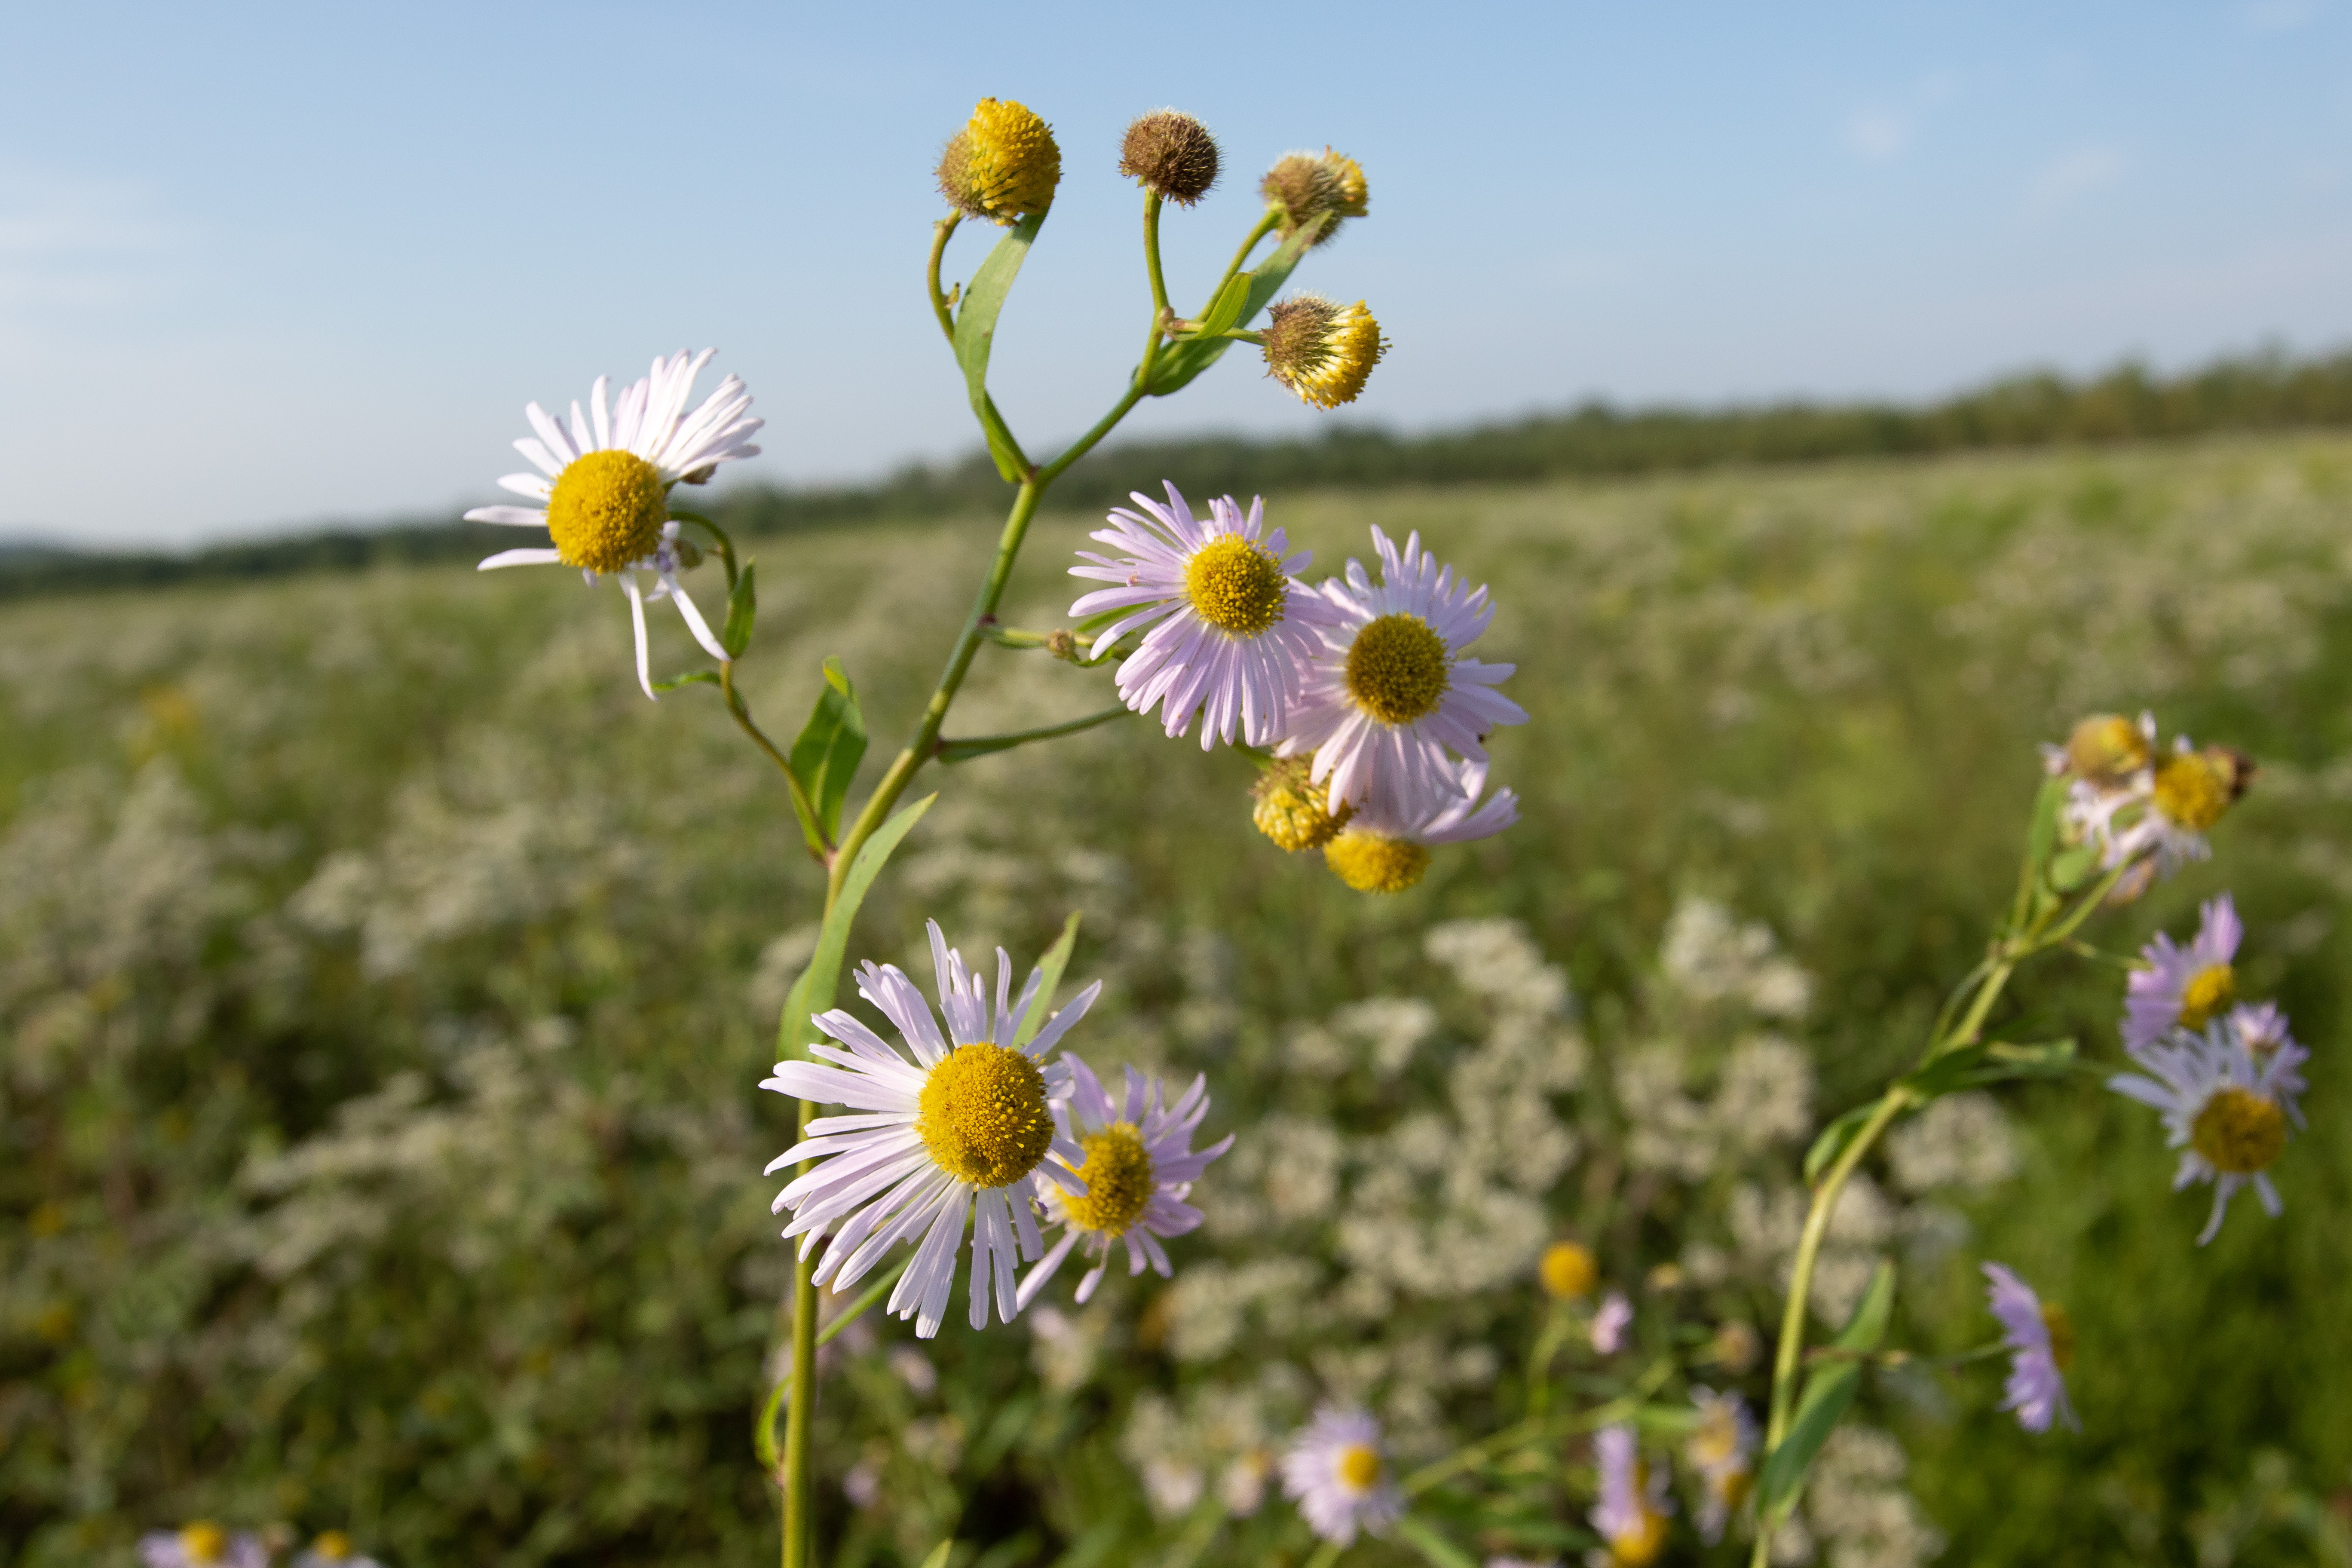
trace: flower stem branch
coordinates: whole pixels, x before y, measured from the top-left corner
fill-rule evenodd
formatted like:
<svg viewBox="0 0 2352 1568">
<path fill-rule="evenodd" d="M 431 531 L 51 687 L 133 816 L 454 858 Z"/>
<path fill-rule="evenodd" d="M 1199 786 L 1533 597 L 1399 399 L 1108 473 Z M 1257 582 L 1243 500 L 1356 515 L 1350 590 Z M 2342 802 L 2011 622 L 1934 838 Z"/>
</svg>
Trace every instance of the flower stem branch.
<svg viewBox="0 0 2352 1568">
<path fill-rule="evenodd" d="M 818 817 L 799 778 L 793 773 L 787 759 L 757 725 L 733 680 L 734 662 L 730 660 L 720 663 L 719 684 L 728 710 L 740 729 L 775 763 L 783 777 L 793 810 L 811 856 L 821 864 L 828 864 L 835 849 L 824 833 Z"/>
<path fill-rule="evenodd" d="M 1022 745 L 1076 733 L 1132 714 L 1133 710 L 1122 705 L 1062 723 L 1015 732 L 961 739 L 940 737 L 935 744 L 936 758 L 943 763 L 961 763 L 984 754 L 1013 749 Z"/>
<path fill-rule="evenodd" d="M 1672 1374 L 1676 1363 L 1672 1356 L 1661 1356 L 1623 1395 L 1588 1410 L 1548 1417 L 1531 1417 L 1488 1437 L 1471 1443 L 1403 1478 L 1399 1486 L 1408 1497 L 1417 1496 L 1520 1447 L 1606 1426 L 1635 1415 Z"/>
</svg>

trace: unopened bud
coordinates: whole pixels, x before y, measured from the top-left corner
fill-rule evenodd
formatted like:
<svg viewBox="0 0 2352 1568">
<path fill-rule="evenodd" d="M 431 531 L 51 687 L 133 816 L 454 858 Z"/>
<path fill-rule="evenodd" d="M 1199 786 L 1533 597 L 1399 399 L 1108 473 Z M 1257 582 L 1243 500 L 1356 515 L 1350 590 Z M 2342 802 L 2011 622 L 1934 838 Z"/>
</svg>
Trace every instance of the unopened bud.
<svg viewBox="0 0 2352 1568">
<path fill-rule="evenodd" d="M 1058 183 L 1061 157 L 1049 126 L 1023 104 L 991 98 L 980 100 L 967 124 L 947 143 L 937 170 L 940 189 L 948 201 L 964 214 L 1006 225 L 1050 207 Z"/>
<path fill-rule="evenodd" d="M 2070 733 L 2064 752 L 2067 766 L 2074 774 L 2104 788 L 2118 785 L 2148 764 L 2152 754 L 2151 742 L 2142 727 L 2121 715 L 2103 714 L 2082 719 Z"/>
<path fill-rule="evenodd" d="M 1048 633 L 1045 642 L 1045 650 L 1056 658 L 1074 663 L 1079 662 L 1081 656 L 1074 633 L 1066 628 L 1059 628 Z"/>
<path fill-rule="evenodd" d="M 1336 816 L 1326 810 L 1327 791 L 1311 781 L 1311 758 L 1302 757 L 1276 760 L 1253 787 L 1253 821 L 1262 833 L 1286 851 L 1294 852 L 1325 846 L 1340 831 L 1353 816 L 1353 805 L 1343 804 Z"/>
<path fill-rule="evenodd" d="M 1263 351 L 1269 373 L 1304 402 L 1327 410 L 1355 401 L 1388 346 L 1363 300 L 1344 308 L 1321 296 L 1307 294 L 1274 303 L 1263 336 Z"/>
<path fill-rule="evenodd" d="M 1206 127 L 1197 119 L 1172 110 L 1162 110 L 1138 118 L 1127 128 L 1118 171 L 1158 192 L 1164 199 L 1187 207 L 1194 204 L 1213 186 L 1220 172 L 1219 148 Z"/>
<path fill-rule="evenodd" d="M 692 541 L 681 535 L 673 542 L 673 547 L 677 558 L 680 569 L 689 571 L 698 566 L 706 556 L 704 551 Z"/>
<path fill-rule="evenodd" d="M 1261 181 L 1261 195 L 1269 205 L 1282 210 L 1282 227 L 1286 234 L 1328 214 L 1330 217 L 1313 243 L 1320 245 L 1333 237 L 1343 219 L 1364 216 L 1368 212 L 1368 184 L 1358 162 L 1337 153 L 1328 147 L 1322 153 L 1293 153 L 1278 160 Z"/>
</svg>

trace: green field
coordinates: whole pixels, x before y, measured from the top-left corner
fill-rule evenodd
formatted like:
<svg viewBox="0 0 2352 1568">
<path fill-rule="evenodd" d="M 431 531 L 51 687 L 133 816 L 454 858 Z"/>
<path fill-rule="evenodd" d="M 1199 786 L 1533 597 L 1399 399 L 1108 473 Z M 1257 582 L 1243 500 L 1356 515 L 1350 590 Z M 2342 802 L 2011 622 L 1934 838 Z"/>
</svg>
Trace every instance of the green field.
<svg viewBox="0 0 2352 1568">
<path fill-rule="evenodd" d="M 1326 1392 L 1372 1403 L 1410 1459 L 1517 1417 L 1541 1245 L 1573 1234 L 1643 1305 L 1643 1336 L 1772 1322 L 1797 1160 L 1811 1131 L 1906 1065 L 2011 889 L 2042 742 L 2090 710 L 2138 710 L 2260 759 L 2256 791 L 2215 833 L 2216 858 L 2087 933 L 2125 952 L 2230 889 L 2250 925 L 2241 984 L 2284 1003 L 2313 1051 L 2308 1130 L 2280 1163 L 2281 1221 L 2245 1200 L 2201 1252 L 2204 1192 L 2177 1195 L 2155 1118 L 2081 1079 L 1917 1122 L 1842 1213 L 1826 1289 L 1849 1293 L 1878 1255 L 1900 1260 L 1899 1342 L 1952 1352 L 1991 1337 L 1975 1264 L 2003 1259 L 2068 1304 L 2083 1433 L 2029 1436 L 1997 1411 L 1999 1372 L 1890 1371 L 1864 1390 L 1862 1436 L 1840 1444 L 1808 1507 L 1822 1563 L 1955 1563 L 2352 1562 L 2352 1364 L 2342 1356 L 2352 1103 L 2341 1091 L 2352 881 L 2352 437 L 2331 435 L 1501 489 L 1269 495 L 1268 513 L 1328 571 L 1412 528 L 1500 601 L 1481 656 L 1511 660 L 1532 724 L 1497 737 L 1495 774 L 1526 799 L 1517 830 L 1440 858 L 1419 890 L 1368 900 L 1251 830 L 1246 763 L 1132 721 L 928 775 L 944 795 L 869 902 L 851 956 L 914 961 L 927 915 L 968 952 L 1003 942 L 1025 963 L 1075 909 L 1086 915 L 1071 978 L 1106 980 L 1106 1000 L 1068 1043 L 1096 1067 L 1205 1073 L 1237 1151 L 1196 1192 L 1209 1225 L 1175 1246 L 1176 1284 L 1114 1278 L 1093 1304 L 973 1335 L 960 1316 L 923 1351 L 895 1321 L 841 1339 L 820 1407 L 825 1534 L 843 1563 L 908 1563 L 952 1531 L 984 1567 L 1303 1560 L 1309 1540 L 1285 1502 L 1251 1507 L 1258 1459 Z M 754 1089 L 822 895 L 775 782 L 701 688 L 649 705 L 635 689 L 624 601 L 568 574 L 417 568 L 16 602 L 0 607 L 0 1563 L 129 1563 L 136 1531 L 195 1517 L 347 1530 L 389 1565 L 769 1562 L 774 1502 L 750 1446 L 790 1277 L 760 1168 L 789 1142 L 789 1104 Z M 993 517 L 869 524 L 759 542 L 761 624 L 743 687 L 771 729 L 794 729 L 830 654 L 856 679 L 884 761 L 929 684 L 995 538 Z M 1567 1448 L 1436 1504 L 1461 1541 L 1576 1559 L 1591 1471 Z M 1017 730 L 1104 706 L 1108 674 L 985 648 L 950 731 Z M 2060 962 L 2023 980 L 2000 1026 L 2115 1060 L 2116 973 Z M 1047 514 L 1031 538 L 1007 620 L 1058 626 L 1087 517 Z M 1668 1562 L 1733 1561 L 1681 1523 Z M 657 662 L 701 658 L 657 607 Z M 1414 1561 L 1375 1542 L 1348 1564 Z"/>
</svg>

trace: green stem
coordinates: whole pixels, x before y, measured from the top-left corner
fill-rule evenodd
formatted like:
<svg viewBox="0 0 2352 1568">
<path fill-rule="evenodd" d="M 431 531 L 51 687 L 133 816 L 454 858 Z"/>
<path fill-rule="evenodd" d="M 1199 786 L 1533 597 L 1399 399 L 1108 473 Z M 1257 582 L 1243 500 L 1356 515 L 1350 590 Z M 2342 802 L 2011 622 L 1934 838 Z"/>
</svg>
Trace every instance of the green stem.
<svg viewBox="0 0 2352 1568">
<path fill-rule="evenodd" d="M 941 737 L 934 745 L 938 758 L 942 763 L 952 763 L 1037 742 L 1062 737 L 1129 716 L 1134 710 L 1121 705 L 1069 721 L 1022 731 L 964 739 Z"/>
<path fill-rule="evenodd" d="M 1152 306 L 1151 322 L 1146 348 L 1139 363 L 1135 381 L 1138 385 L 1148 384 L 1172 316 L 1165 283 L 1160 241 L 1160 219 L 1164 199 L 1157 189 L 1146 188 L 1143 224 L 1144 250 Z"/>
<path fill-rule="evenodd" d="M 1108 412 L 1061 455 L 1037 472 L 1036 482 L 1041 489 L 1049 485 L 1081 457 L 1107 436 L 1145 395 L 1143 380 L 1140 374 L 1136 381 Z"/>
<path fill-rule="evenodd" d="M 813 1277 L 816 1260 L 813 1255 L 795 1263 L 792 1374 L 783 1461 L 785 1487 L 782 1568 L 813 1568 L 814 1490 L 812 1433 L 816 1380 L 814 1374 L 817 1322 L 816 1288 Z M 803 1100 L 800 1104 L 798 1134 L 804 1140 L 816 1106 Z M 803 1176 L 813 1168 L 814 1161 L 803 1161 L 795 1170 Z"/>
<path fill-rule="evenodd" d="M 1528 1419 L 1433 1462 L 1402 1479 L 1401 1488 L 1408 1497 L 1417 1496 L 1517 1448 L 1609 1425 L 1633 1416 L 1674 1372 L 1675 1363 L 1671 1356 L 1660 1356 L 1625 1394 L 1590 1410 L 1550 1417 Z"/>
<path fill-rule="evenodd" d="M 1282 216 L 1281 209 L 1269 206 L 1244 239 L 1215 287 L 1210 291 L 1209 299 L 1213 301 L 1222 293 L 1225 283 L 1241 271 L 1256 245 L 1276 226 Z"/>
<path fill-rule="evenodd" d="M 1338 1542 L 1327 1540 L 1319 1542 L 1316 1550 L 1307 1561 L 1306 1568 L 1331 1568 L 1340 1554 L 1342 1548 Z"/>
<path fill-rule="evenodd" d="M 719 683 L 727 707 L 738 726 L 776 765 L 782 775 L 809 852 L 821 864 L 826 863 L 832 847 L 823 832 L 812 803 L 788 761 L 754 721 L 733 680 L 734 663 L 730 660 L 720 663 Z"/>
<path fill-rule="evenodd" d="M 937 320 L 951 347 L 954 341 L 954 324 L 949 303 L 939 284 L 944 255 L 950 239 L 961 219 L 961 213 L 951 213 L 935 223 L 934 236 L 927 270 L 927 294 Z"/>
</svg>

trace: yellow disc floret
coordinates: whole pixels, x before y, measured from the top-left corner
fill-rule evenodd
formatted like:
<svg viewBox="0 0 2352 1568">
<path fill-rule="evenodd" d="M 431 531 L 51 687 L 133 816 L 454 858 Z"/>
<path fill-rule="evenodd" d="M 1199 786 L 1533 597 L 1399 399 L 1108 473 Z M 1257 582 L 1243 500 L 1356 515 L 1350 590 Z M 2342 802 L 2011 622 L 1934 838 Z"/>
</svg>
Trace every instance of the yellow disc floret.
<svg viewBox="0 0 2352 1568">
<path fill-rule="evenodd" d="M 1060 153 L 1048 124 L 1021 103 L 991 98 L 980 100 L 967 124 L 947 145 L 938 169 L 939 186 L 949 202 L 966 214 L 1006 225 L 1050 207 L 1060 176 Z"/>
<path fill-rule="evenodd" d="M 2157 809 L 2168 819 L 2191 831 L 2203 832 L 2216 824 L 2242 792 L 2244 779 L 2251 772 L 2240 756 L 2225 748 L 2210 747 L 2200 752 L 2174 752 L 2161 758 L 2155 767 L 2154 797 Z"/>
<path fill-rule="evenodd" d="M 1542 1255 L 1538 1271 L 1544 1289 L 1554 1298 L 1564 1300 L 1579 1300 L 1590 1294 L 1597 1279 L 1597 1263 L 1591 1250 L 1575 1242 L 1562 1239 L 1550 1245 Z"/>
<path fill-rule="evenodd" d="M 1349 887 L 1362 892 L 1396 893 L 1409 889 L 1422 881 L 1430 860 L 1430 851 L 1423 845 L 1352 827 L 1339 834 L 1324 849 L 1327 864 Z"/>
<path fill-rule="evenodd" d="M 1647 1568 L 1661 1556 L 1666 1538 L 1666 1521 L 1664 1515 L 1644 1502 L 1638 1505 L 1638 1520 L 1628 1528 L 1610 1539 L 1609 1547 L 1612 1560 L 1622 1568 Z M 1646 1466 L 1637 1468 L 1637 1479 L 1646 1474 Z"/>
<path fill-rule="evenodd" d="M 2215 1090 L 2195 1120 L 2191 1131 L 2191 1147 L 2220 1173 L 2245 1175 L 2267 1169 L 2278 1157 L 2285 1144 L 2287 1133 L 2284 1110 L 2273 1100 L 2232 1084 Z"/>
<path fill-rule="evenodd" d="M 1253 786 L 1253 821 L 1259 830 L 1284 850 L 1293 853 L 1327 845 L 1354 816 L 1354 805 L 1344 802 L 1336 815 L 1328 810 L 1328 791 L 1312 782 L 1312 758 L 1300 757 L 1276 760 Z"/>
<path fill-rule="evenodd" d="M 2040 1307 L 2040 1313 L 2049 1338 L 2053 1363 L 2062 1373 L 2071 1369 L 2074 1358 L 2076 1341 L 2075 1332 L 2069 1315 L 2062 1305 L 2055 1301 L 2042 1301 Z"/>
<path fill-rule="evenodd" d="M 1358 1493 L 1369 1492 L 1378 1485 L 1383 1470 L 1380 1453 L 1370 1445 L 1355 1444 L 1343 1447 L 1337 1460 L 1337 1475 L 1342 1485 Z"/>
<path fill-rule="evenodd" d="M 1374 618 L 1359 631 L 1349 647 L 1344 667 L 1347 688 L 1358 706 L 1378 721 L 1393 725 L 1408 724 L 1435 710 L 1449 688 L 1450 652 L 1444 639 L 1419 616 L 1398 611 Z"/>
<path fill-rule="evenodd" d="M 1085 1195 L 1061 1194 L 1060 1202 L 1073 1223 L 1082 1229 L 1109 1236 L 1122 1235 L 1142 1215 L 1154 1191 L 1154 1172 L 1150 1155 L 1134 1123 L 1119 1121 L 1100 1132 L 1079 1139 L 1086 1156 L 1077 1172 L 1088 1187 Z"/>
<path fill-rule="evenodd" d="M 617 572 L 652 554 L 658 544 L 667 516 L 667 485 L 655 466 L 633 453 L 614 448 L 588 452 L 566 466 L 555 479 L 547 511 L 548 527 L 563 563 L 604 574 Z"/>
<path fill-rule="evenodd" d="M 2074 773 L 2096 784 L 2111 787 L 2122 784 L 2132 774 L 2147 766 L 2151 754 L 2150 742 L 2140 727 L 2121 715 L 2103 714 L 2087 717 L 2077 723 L 2070 734 L 2066 747 L 2067 764 Z"/>
<path fill-rule="evenodd" d="M 1185 585 L 1192 605 L 1202 619 L 1219 630 L 1236 637 L 1255 637 L 1282 620 L 1288 588 L 1278 562 L 1267 549 L 1236 533 L 1223 533 L 1192 552 L 1185 563 Z"/>
<path fill-rule="evenodd" d="M 984 1042 L 960 1046 L 930 1069 L 919 1095 L 917 1131 L 940 1166 L 960 1179 L 980 1187 L 1003 1187 L 1034 1171 L 1050 1146 L 1053 1131 L 1042 1073 L 1034 1062 L 1020 1051 Z"/>
<path fill-rule="evenodd" d="M 2229 1007 L 2235 999 L 2234 970 L 2227 963 L 2211 965 L 2199 971 L 2183 986 L 2179 1015 L 2180 1026 L 2193 1030 L 2201 1029 L 2210 1019 Z"/>
<path fill-rule="evenodd" d="M 192 1563 L 208 1563 L 223 1562 L 226 1557 L 227 1537 L 220 1527 L 205 1521 L 197 1521 L 184 1527 L 178 1533 L 178 1543 L 185 1559 Z"/>
<path fill-rule="evenodd" d="M 1328 410 L 1351 402 L 1360 395 L 1374 365 L 1383 357 L 1388 344 L 1363 300 L 1345 308 L 1319 296 L 1305 295 L 1274 304 L 1261 344 L 1269 373 L 1309 405 Z"/>
</svg>

